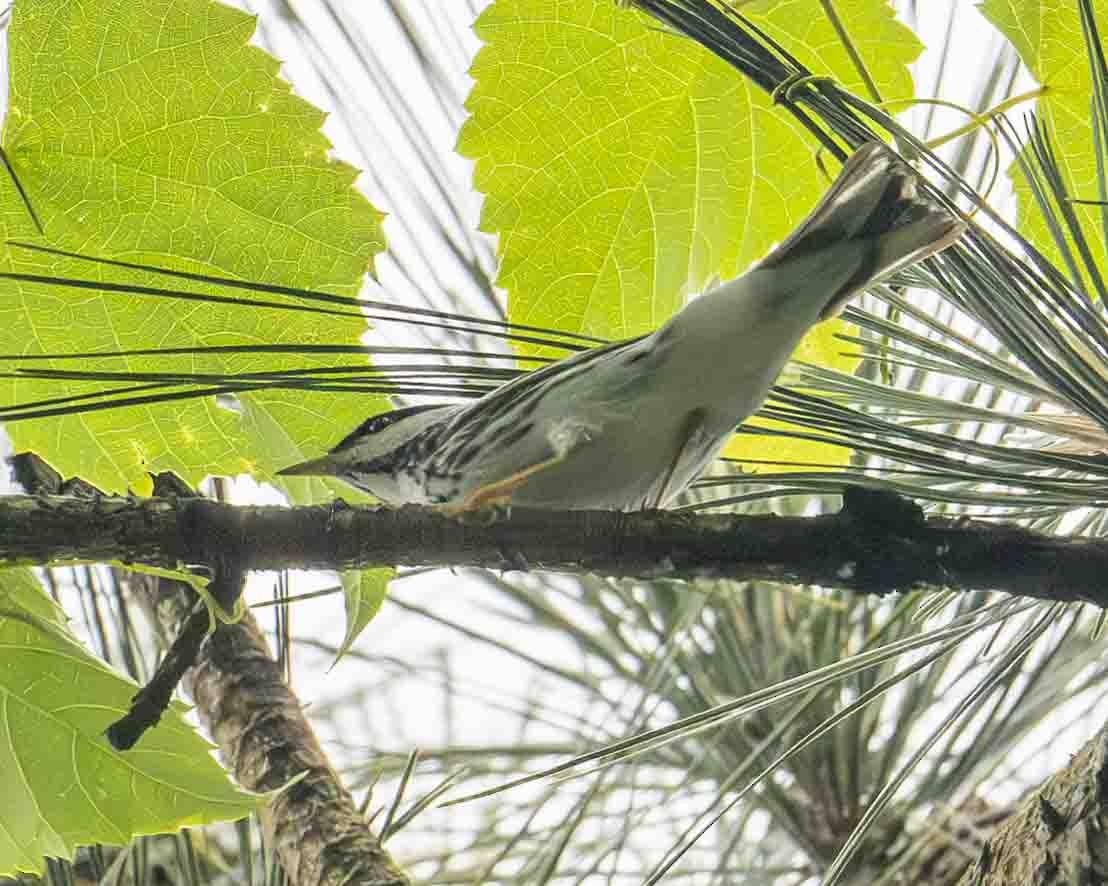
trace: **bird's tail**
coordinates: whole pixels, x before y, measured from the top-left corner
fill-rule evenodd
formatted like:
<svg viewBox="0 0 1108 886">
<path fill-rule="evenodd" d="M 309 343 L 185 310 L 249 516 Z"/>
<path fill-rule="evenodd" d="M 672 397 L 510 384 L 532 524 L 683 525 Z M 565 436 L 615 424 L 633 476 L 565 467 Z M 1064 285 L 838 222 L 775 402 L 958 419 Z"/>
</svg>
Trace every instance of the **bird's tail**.
<svg viewBox="0 0 1108 886">
<path fill-rule="evenodd" d="M 860 267 L 832 296 L 821 314 L 821 319 L 835 314 L 847 300 L 876 281 L 903 267 L 941 251 L 958 239 L 967 226 L 946 208 L 917 193 L 918 174 L 892 150 L 880 143 L 869 143 L 851 156 L 824 197 L 790 236 L 773 250 L 760 265 L 764 268 L 770 268 L 821 250 L 845 240 L 860 241 L 870 246 Z"/>
</svg>

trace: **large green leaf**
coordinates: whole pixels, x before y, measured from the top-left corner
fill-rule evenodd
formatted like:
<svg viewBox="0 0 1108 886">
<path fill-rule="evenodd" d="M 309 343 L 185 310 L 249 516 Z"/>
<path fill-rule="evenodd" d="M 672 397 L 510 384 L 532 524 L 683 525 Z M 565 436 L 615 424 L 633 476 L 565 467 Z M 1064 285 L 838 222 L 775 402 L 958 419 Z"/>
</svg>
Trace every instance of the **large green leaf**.
<svg viewBox="0 0 1108 886">
<path fill-rule="evenodd" d="M 636 12 L 620 8 L 611 0 L 497 0 L 480 16 L 475 29 L 485 44 L 471 69 L 477 83 L 466 105 L 472 113 L 461 134 L 460 149 L 476 161 L 476 184 L 487 196 L 481 225 L 498 236 L 502 265 L 499 281 L 509 292 L 512 319 L 618 338 L 654 329 L 713 276 L 732 277 L 781 239 L 828 185 L 814 162 L 814 144 L 791 119 L 732 69 L 695 44 L 660 31 Z M 906 66 L 922 47 L 910 31 L 897 22 L 886 0 L 839 0 L 835 4 L 886 100 L 914 94 Z M 859 91 L 861 82 L 830 23 L 812 0 L 743 3 L 743 11 L 820 74 L 830 74 Z"/>
<path fill-rule="evenodd" d="M 11 23 L 10 105 L 2 142 L 46 232 L 40 239 L 11 185 L 0 194 L 0 242 L 16 237 L 97 256 L 355 295 L 382 241 L 378 214 L 352 186 L 357 170 L 329 157 L 330 144 L 319 131 L 323 113 L 295 96 L 278 76 L 278 61 L 246 43 L 255 29 L 252 17 L 209 0 L 21 0 Z M 23 422 L 9 426 L 16 447 L 38 450 L 65 474 L 79 474 L 105 489 L 119 490 L 142 479 L 146 470 L 173 469 L 192 482 L 210 473 L 270 473 L 273 469 L 323 450 L 383 403 L 378 398 L 265 391 L 242 396 L 242 414 L 222 409 L 209 399 Z M 328 317 L 253 307 L 218 306 L 5 282 L 0 290 L 0 354 L 99 352 L 128 348 L 277 343 L 357 344 L 366 326 L 360 317 Z M 79 368 L 232 372 L 281 368 L 282 358 L 268 354 L 84 360 Z M 71 260 L 47 260 L 17 249 L 0 251 L 0 268 L 164 285 L 163 278 Z M 0 391 L 6 403 L 95 389 L 99 385 L 5 379 Z"/>
<path fill-rule="evenodd" d="M 1097 172 L 1091 121 L 1092 84 L 1084 44 L 1077 0 L 984 0 L 979 8 L 1013 45 L 1024 63 L 1045 90 L 1035 106 L 1038 116 L 1049 127 L 1052 143 L 1070 195 L 1080 198 L 1096 199 L 1098 195 Z M 1018 224 L 1020 232 L 1056 263 L 1061 263 L 1062 253 L 1055 243 L 1024 176 L 1015 161 L 1010 169 L 1019 204 Z M 1094 258 L 1105 272 L 1105 243 L 1099 207 L 1074 205 L 1074 210 L 1080 218 Z M 1091 0 L 1101 31 L 1108 25 L 1108 0 Z"/>
<path fill-rule="evenodd" d="M 39 588 L 36 600 L 30 600 L 25 572 L 0 573 L 0 797 L 0 877 L 20 872 L 41 873 L 44 856 L 72 858 L 76 846 L 93 843 L 126 844 L 134 835 L 169 832 L 182 827 L 244 817 L 256 808 L 261 799 L 236 788 L 210 755 L 210 745 L 182 720 L 180 707 L 174 705 L 134 750 L 122 754 L 110 749 L 102 730 L 125 712 L 136 688 L 86 652 L 50 613 L 52 604 Z"/>
</svg>

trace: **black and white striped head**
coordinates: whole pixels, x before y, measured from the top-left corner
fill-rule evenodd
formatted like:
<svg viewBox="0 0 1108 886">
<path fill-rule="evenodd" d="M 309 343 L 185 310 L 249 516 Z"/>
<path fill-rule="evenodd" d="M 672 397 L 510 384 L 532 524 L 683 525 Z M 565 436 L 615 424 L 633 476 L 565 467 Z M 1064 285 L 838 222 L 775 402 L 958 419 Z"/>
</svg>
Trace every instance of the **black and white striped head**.
<svg viewBox="0 0 1108 886">
<path fill-rule="evenodd" d="M 435 422 L 441 420 L 441 416 L 433 414 L 443 410 L 452 410 L 457 407 L 447 404 L 431 404 L 405 407 L 372 416 L 358 426 L 330 450 L 331 455 L 358 447 L 365 447 L 365 453 L 382 455 L 393 450 Z"/>
<path fill-rule="evenodd" d="M 335 476 L 369 492 L 384 501 L 391 502 L 411 500 L 404 490 L 404 474 L 411 456 L 405 447 L 423 432 L 450 419 L 460 406 L 452 404 L 431 404 L 406 407 L 375 415 L 366 420 L 335 445 L 327 455 L 284 468 L 276 473 L 281 476 Z"/>
</svg>

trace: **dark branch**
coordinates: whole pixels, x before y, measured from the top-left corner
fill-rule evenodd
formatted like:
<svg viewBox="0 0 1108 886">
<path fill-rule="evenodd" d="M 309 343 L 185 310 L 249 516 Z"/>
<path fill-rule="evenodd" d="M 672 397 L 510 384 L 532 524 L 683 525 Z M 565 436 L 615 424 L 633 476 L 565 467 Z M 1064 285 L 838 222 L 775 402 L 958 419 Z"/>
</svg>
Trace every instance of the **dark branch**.
<svg viewBox="0 0 1108 886">
<path fill-rule="evenodd" d="M 280 791 L 258 812 L 270 847 L 274 847 L 290 883 L 356 886 L 408 886 L 411 881 L 386 852 L 327 759 L 304 714 L 302 704 L 285 683 L 260 629 L 249 612 L 237 624 L 223 625 L 201 645 L 198 661 L 185 680 L 206 728 L 219 746 L 220 756 L 242 786 L 258 792 Z M 193 621 L 195 596 L 187 585 L 133 573 L 128 580 L 155 625 L 166 637 L 177 634 Z"/>
<path fill-rule="evenodd" d="M 547 570 L 594 572 L 610 576 L 688 579 L 703 577 L 807 583 L 881 594 L 927 587 L 1005 591 L 1022 596 L 1063 601 L 1108 602 L 1108 541 L 1040 535 L 1015 525 L 924 516 L 919 506 L 897 495 L 851 487 L 844 492 L 844 508 L 835 514 L 807 518 L 666 512 L 538 511 L 521 509 L 477 514 L 459 521 L 431 509 L 411 506 L 393 510 L 336 504 L 303 508 L 239 507 L 198 499 L 81 498 L 54 496 L 13 496 L 0 498 L 0 560 L 40 564 L 74 559 L 147 563 L 160 566 L 211 565 L 231 556 L 246 569 L 321 568 L 340 569 L 387 565 L 519 568 L 520 564 Z"/>
<path fill-rule="evenodd" d="M 991 834 L 974 863 L 959 881 L 959 886 L 1007 886 L 1013 884 L 1044 886 L 1051 884 L 1104 882 L 1097 873 L 1108 867 L 1108 847 L 1101 837 L 1104 819 L 1108 814 L 1108 732 L 1103 728 L 1058 772 L 1022 801 L 1018 810 Z"/>
</svg>

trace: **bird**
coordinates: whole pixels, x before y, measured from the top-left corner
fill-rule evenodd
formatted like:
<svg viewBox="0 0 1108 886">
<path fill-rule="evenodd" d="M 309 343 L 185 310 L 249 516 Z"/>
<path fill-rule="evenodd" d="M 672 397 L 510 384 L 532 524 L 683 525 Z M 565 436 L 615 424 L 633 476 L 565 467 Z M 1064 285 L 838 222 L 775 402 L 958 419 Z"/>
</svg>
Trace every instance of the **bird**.
<svg viewBox="0 0 1108 886">
<path fill-rule="evenodd" d="M 793 232 L 747 272 L 696 297 L 654 332 L 581 352 L 522 375 L 469 403 L 408 406 L 370 417 L 320 457 L 279 470 L 282 476 L 334 476 L 390 505 L 432 505 L 454 515 L 499 506 L 568 510 L 592 509 L 626 511 L 664 507 L 674 501 L 720 452 L 738 425 L 760 407 L 803 335 L 814 325 L 837 314 L 847 301 L 874 283 L 953 244 L 967 227 L 953 210 L 919 193 L 919 174 L 887 145 L 875 141 L 855 150 L 818 204 Z"/>
</svg>

